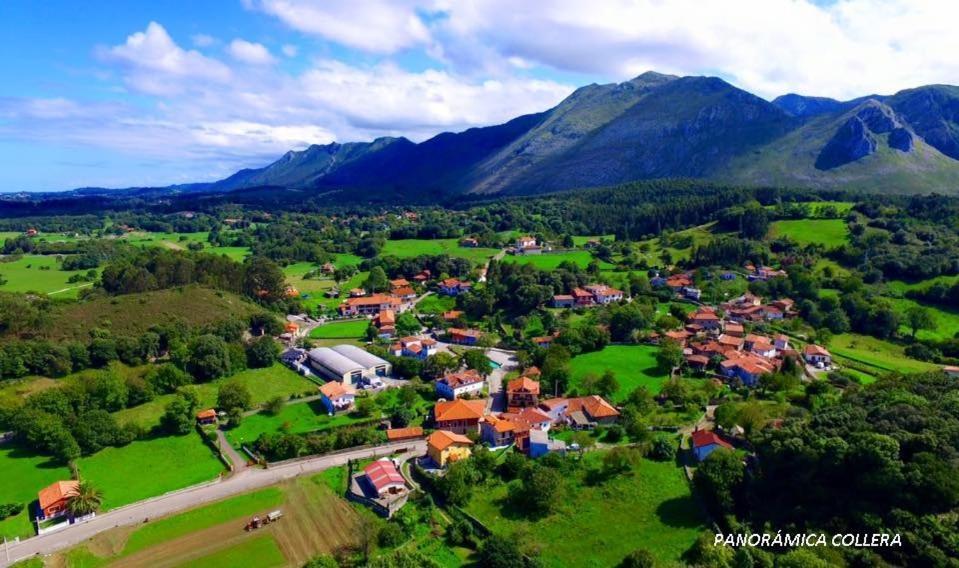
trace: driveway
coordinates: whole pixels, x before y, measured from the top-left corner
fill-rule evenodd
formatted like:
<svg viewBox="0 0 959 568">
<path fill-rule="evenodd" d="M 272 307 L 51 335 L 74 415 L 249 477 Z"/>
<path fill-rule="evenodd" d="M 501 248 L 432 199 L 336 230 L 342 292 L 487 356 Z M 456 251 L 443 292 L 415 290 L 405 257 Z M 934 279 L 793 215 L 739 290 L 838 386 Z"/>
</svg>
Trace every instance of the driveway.
<svg viewBox="0 0 959 568">
<path fill-rule="evenodd" d="M 426 443 L 421 440 L 353 450 L 273 466 L 267 469 L 250 468 L 213 482 L 189 488 L 125 506 L 99 515 L 93 519 L 46 535 L 34 537 L 9 546 L 6 554 L 0 554 L 0 568 L 38 554 L 47 555 L 76 545 L 102 532 L 116 527 L 142 524 L 150 519 L 155 519 L 239 494 L 270 486 L 295 477 L 314 474 L 336 466 L 346 465 L 348 461 L 388 455 L 399 450 L 414 454 L 425 453 Z"/>
<path fill-rule="evenodd" d="M 487 410 L 494 412 L 502 412 L 506 410 L 506 398 L 504 390 L 503 380 L 508 372 L 516 370 L 518 365 L 514 352 L 497 349 L 489 349 L 486 351 L 487 357 L 499 365 L 499 367 L 495 368 L 487 379 L 489 388 L 490 398 L 488 399 Z"/>
</svg>

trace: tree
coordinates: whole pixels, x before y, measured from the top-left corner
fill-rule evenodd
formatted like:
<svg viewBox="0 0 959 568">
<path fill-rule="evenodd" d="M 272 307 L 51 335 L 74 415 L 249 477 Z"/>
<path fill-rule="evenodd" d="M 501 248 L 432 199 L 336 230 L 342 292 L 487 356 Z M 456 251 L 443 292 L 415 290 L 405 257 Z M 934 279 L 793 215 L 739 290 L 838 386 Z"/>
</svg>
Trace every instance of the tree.
<svg viewBox="0 0 959 568">
<path fill-rule="evenodd" d="M 676 341 L 671 339 L 667 339 L 662 342 L 659 350 L 656 355 L 657 361 L 661 369 L 665 370 L 670 372 L 681 365 L 684 359 L 682 346 Z"/>
<path fill-rule="evenodd" d="M 455 462 L 450 465 L 446 475 L 439 479 L 438 485 L 439 491 L 450 504 L 461 507 L 468 504 L 473 492 L 473 486 L 476 480 L 476 473 L 472 464 L 468 461 L 461 460 Z"/>
<path fill-rule="evenodd" d="M 264 368 L 272 366 L 276 361 L 280 352 L 280 346 L 272 337 L 265 335 L 253 340 L 246 348 L 246 352 L 247 364 L 249 368 Z"/>
<path fill-rule="evenodd" d="M 475 370 L 484 377 L 486 377 L 491 373 L 493 369 L 491 360 L 486 355 L 484 351 L 480 349 L 472 349 L 467 351 L 463 355 L 463 360 L 467 368 Z"/>
<path fill-rule="evenodd" d="M 273 397 L 266 402 L 263 407 L 263 412 L 270 415 L 274 416 L 280 413 L 286 405 L 286 399 L 281 395 Z"/>
<path fill-rule="evenodd" d="M 494 534 L 485 539 L 479 549 L 480 565 L 486 568 L 514 568 L 523 567 L 526 563 L 521 551 L 513 539 L 503 536 Z"/>
<path fill-rule="evenodd" d="M 355 409 L 355 413 L 357 416 L 366 418 L 370 417 L 379 416 L 380 409 L 376 400 L 372 397 L 367 397 L 363 398 L 359 398 L 356 403 Z"/>
<path fill-rule="evenodd" d="M 427 359 L 423 364 L 422 373 L 423 377 L 427 379 L 435 380 L 456 369 L 460 366 L 460 359 L 453 354 L 446 352 L 439 352 Z"/>
<path fill-rule="evenodd" d="M 638 549 L 631 552 L 619 563 L 618 568 L 655 568 L 656 564 L 655 558 L 651 552 L 645 549 Z"/>
<path fill-rule="evenodd" d="M 252 396 L 248 388 L 242 383 L 235 381 L 231 381 L 221 385 L 218 390 L 217 401 L 217 407 L 223 410 L 229 410 L 235 408 L 239 408 L 243 410 L 249 410 L 252 406 Z"/>
<path fill-rule="evenodd" d="M 252 298 L 256 298 L 268 302 L 280 301 L 284 296 L 285 284 L 285 276 L 277 264 L 264 256 L 255 255 L 247 258 L 243 265 L 243 288 L 246 295 Z"/>
<path fill-rule="evenodd" d="M 369 275 L 363 285 L 364 289 L 370 293 L 381 292 L 387 290 L 389 286 L 389 281 L 384 269 L 380 266 L 374 266 L 370 271 Z"/>
<path fill-rule="evenodd" d="M 606 370 L 596 383 L 596 394 L 598 394 L 604 398 L 609 399 L 618 391 L 619 385 L 614 372 L 610 370 Z"/>
<path fill-rule="evenodd" d="M 195 421 L 196 403 L 187 396 L 181 394 L 169 402 L 161 419 L 161 428 L 168 433 L 176 435 L 181 435 L 189 433 L 193 427 Z"/>
<path fill-rule="evenodd" d="M 651 458 L 657 461 L 670 461 L 674 459 L 676 454 L 676 447 L 673 442 L 666 438 L 661 437 L 654 440 L 649 454 Z"/>
<path fill-rule="evenodd" d="M 630 471 L 639 460 L 639 456 L 636 451 L 625 447 L 615 447 L 606 453 L 603 458 L 603 471 L 607 476 L 618 475 Z"/>
<path fill-rule="evenodd" d="M 404 312 L 397 317 L 395 325 L 397 335 L 402 336 L 409 336 L 418 334 L 422 328 L 422 326 L 415 316 L 409 312 Z"/>
<path fill-rule="evenodd" d="M 735 498 L 744 479 L 744 466 L 741 458 L 733 452 L 723 448 L 719 448 L 710 453 L 697 470 L 693 480 L 695 485 L 715 513 L 720 515 L 732 513 L 735 505 Z"/>
<path fill-rule="evenodd" d="M 199 381 L 203 382 L 212 380 L 226 375 L 231 369 L 230 355 L 225 341 L 216 335 L 206 334 L 197 338 L 191 346 L 187 361 L 187 370 Z"/>
<path fill-rule="evenodd" d="M 79 482 L 76 492 L 69 496 L 67 503 L 67 511 L 74 517 L 80 517 L 88 515 L 95 512 L 100 508 L 102 501 L 102 492 L 88 481 L 83 480 Z"/>
<path fill-rule="evenodd" d="M 169 363 L 153 368 L 147 374 L 145 378 L 157 392 L 166 394 L 175 392 L 179 387 L 187 385 L 191 383 L 191 376 L 174 365 Z"/>
<path fill-rule="evenodd" d="M 906 324 L 912 331 L 912 338 L 915 339 L 919 330 L 935 330 L 937 326 L 936 321 L 930 309 L 916 305 L 908 308 L 905 313 L 905 320 Z"/>
</svg>

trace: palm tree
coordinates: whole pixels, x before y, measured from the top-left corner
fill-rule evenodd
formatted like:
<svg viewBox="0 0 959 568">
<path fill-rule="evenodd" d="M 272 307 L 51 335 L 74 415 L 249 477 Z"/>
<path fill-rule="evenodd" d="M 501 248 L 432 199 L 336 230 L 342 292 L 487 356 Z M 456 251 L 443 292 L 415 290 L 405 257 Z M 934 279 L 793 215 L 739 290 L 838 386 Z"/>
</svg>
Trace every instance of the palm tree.
<svg viewBox="0 0 959 568">
<path fill-rule="evenodd" d="M 102 492 L 88 481 L 81 481 L 79 484 L 75 493 L 71 495 L 67 504 L 67 511 L 74 517 L 82 517 L 88 515 L 97 511 L 102 503 Z"/>
</svg>

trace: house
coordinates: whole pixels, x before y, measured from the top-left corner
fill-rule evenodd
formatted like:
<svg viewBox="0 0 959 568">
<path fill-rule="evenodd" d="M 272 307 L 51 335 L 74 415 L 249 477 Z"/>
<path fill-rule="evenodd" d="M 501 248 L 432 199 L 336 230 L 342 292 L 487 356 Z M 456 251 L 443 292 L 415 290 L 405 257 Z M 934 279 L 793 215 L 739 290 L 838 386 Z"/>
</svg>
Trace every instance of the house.
<svg viewBox="0 0 959 568">
<path fill-rule="evenodd" d="M 517 427 L 514 423 L 506 419 L 490 415 L 484 418 L 480 423 L 481 431 L 481 439 L 486 443 L 492 447 L 502 447 L 514 444 Z"/>
<path fill-rule="evenodd" d="M 527 407 L 518 409 L 511 408 L 509 412 L 501 413 L 500 417 L 510 420 L 514 423 L 522 426 L 527 430 L 541 430 L 546 431 L 550 429 L 553 422 L 552 417 L 541 409 L 534 407 Z"/>
<path fill-rule="evenodd" d="M 575 304 L 575 298 L 571 295 L 554 295 L 552 301 L 552 307 L 557 308 L 572 308 Z"/>
<path fill-rule="evenodd" d="M 332 415 L 336 412 L 348 409 L 353 406 L 355 399 L 355 392 L 341 383 L 336 381 L 330 381 L 319 387 L 321 397 L 321 401 L 326 408 L 328 413 Z"/>
<path fill-rule="evenodd" d="M 472 395 L 480 395 L 485 385 L 485 379 L 475 370 L 469 369 L 462 371 L 448 374 L 435 382 L 435 389 L 438 396 L 450 400 Z"/>
<path fill-rule="evenodd" d="M 478 330 L 472 329 L 450 328 L 447 331 L 448 342 L 462 345 L 476 345 L 483 333 Z"/>
<path fill-rule="evenodd" d="M 451 431 L 441 430 L 437 430 L 430 435 L 427 439 L 427 454 L 438 467 L 445 467 L 449 463 L 468 458 L 471 454 L 471 449 L 473 442 L 465 436 Z"/>
<path fill-rule="evenodd" d="M 67 506 L 71 498 L 79 493 L 79 481 L 73 480 L 67 481 L 57 481 L 41 490 L 38 495 L 39 513 L 38 520 L 46 520 L 62 516 L 67 513 Z"/>
<path fill-rule="evenodd" d="M 698 430 L 692 433 L 692 446 L 694 455 L 699 462 L 703 461 L 707 456 L 718 448 L 733 449 L 732 445 L 721 438 L 715 433 L 711 431 L 702 430 Z"/>
<path fill-rule="evenodd" d="M 393 292 L 398 289 L 409 287 L 410 283 L 404 278 L 394 279 L 389 281 L 390 285 L 390 290 Z"/>
<path fill-rule="evenodd" d="M 363 297 L 367 295 L 366 289 L 360 288 L 354 288 L 349 291 L 349 297 L 354 298 Z"/>
<path fill-rule="evenodd" d="M 414 282 L 423 283 L 431 279 L 431 270 L 425 269 L 413 277 Z"/>
<path fill-rule="evenodd" d="M 943 372 L 951 378 L 959 378 L 959 366 L 943 366 Z"/>
<path fill-rule="evenodd" d="M 479 243 L 477 239 L 472 237 L 467 237 L 459 240 L 459 246 L 467 248 L 475 248 L 479 246 Z"/>
<path fill-rule="evenodd" d="M 462 281 L 456 278 L 448 278 L 439 283 L 439 293 L 443 295 L 452 296 L 456 296 L 470 290 L 472 286 L 471 282 Z"/>
<path fill-rule="evenodd" d="M 391 517 L 394 513 L 404 506 L 408 499 L 409 491 L 405 479 L 397 468 L 395 463 L 388 458 L 382 458 L 369 464 L 351 478 L 350 489 L 348 493 L 349 498 L 369 506 L 376 512 L 387 518 Z"/>
<path fill-rule="evenodd" d="M 394 310 L 387 309 L 379 312 L 373 319 L 372 323 L 377 328 L 379 337 L 384 338 L 392 337 L 395 332 L 396 317 Z"/>
<path fill-rule="evenodd" d="M 745 334 L 744 326 L 740 323 L 730 322 L 726 322 L 724 326 L 724 333 L 729 336 L 737 337 L 742 338 Z"/>
<path fill-rule="evenodd" d="M 368 315 L 376 315 L 385 310 L 391 310 L 395 312 L 399 312 L 403 311 L 403 303 L 400 298 L 391 295 L 379 294 L 375 294 L 367 297 L 351 297 L 341 304 L 338 309 L 341 315 L 347 316 Z"/>
<path fill-rule="evenodd" d="M 29 237 L 34 237 L 38 235 L 38 230 L 35 228 L 29 228 L 25 231 L 24 236 Z"/>
<path fill-rule="evenodd" d="M 540 383 L 526 376 L 523 376 L 510 381 L 507 385 L 506 391 L 507 401 L 507 407 L 514 408 L 534 407 L 538 405 L 540 390 Z"/>
<path fill-rule="evenodd" d="M 665 285 L 675 292 L 679 293 L 685 288 L 693 285 L 693 281 L 689 274 L 675 274 L 666 278 Z"/>
<path fill-rule="evenodd" d="M 572 294 L 574 301 L 574 305 L 578 307 L 586 307 L 594 305 L 595 299 L 592 293 L 582 288 L 573 288 Z"/>
<path fill-rule="evenodd" d="M 519 250 L 535 247 L 537 246 L 537 242 L 535 238 L 528 235 L 518 237 L 515 244 L 515 248 Z"/>
<path fill-rule="evenodd" d="M 351 345 L 338 345 L 333 347 L 322 347 L 309 350 L 307 358 L 310 366 L 320 374 L 328 379 L 343 382 L 346 386 L 365 382 L 378 377 L 388 376 L 391 372 L 392 368 L 389 362 L 373 355 L 358 347 Z"/>
<path fill-rule="evenodd" d="M 778 309 L 783 313 L 787 313 L 791 312 L 795 303 L 794 300 L 787 298 L 778 299 L 770 303 L 770 305 Z"/>
<path fill-rule="evenodd" d="M 423 427 L 392 428 L 386 431 L 387 438 L 389 442 L 399 442 L 422 438 L 424 434 Z"/>
<path fill-rule="evenodd" d="M 472 400 L 456 399 L 451 401 L 440 401 L 435 404 L 433 410 L 433 418 L 437 428 L 460 434 L 479 431 L 479 423 L 486 411 L 486 400 Z"/>
<path fill-rule="evenodd" d="M 710 359 L 704 355 L 691 354 L 685 356 L 685 360 L 688 367 L 695 370 L 701 371 L 706 369 L 710 361 Z"/>
<path fill-rule="evenodd" d="M 687 286 L 682 289 L 682 293 L 686 298 L 698 301 L 702 295 L 702 291 L 698 288 Z"/>
<path fill-rule="evenodd" d="M 527 451 L 530 458 L 537 458 L 552 452 L 566 453 L 566 445 L 564 441 L 550 439 L 548 432 L 540 430 L 531 430 L 529 434 Z"/>
<path fill-rule="evenodd" d="M 687 322 L 698 325 L 707 330 L 718 330 L 721 326 L 721 320 L 713 308 L 707 307 L 702 307 L 688 315 Z"/>
<path fill-rule="evenodd" d="M 567 419 L 571 427 L 575 429 L 592 429 L 598 424 L 611 424 L 616 422 L 620 413 L 611 405 L 601 397 L 597 395 L 588 396 L 568 399 L 568 405 L 566 411 Z"/>
<path fill-rule="evenodd" d="M 552 423 L 559 423 L 564 421 L 569 405 L 569 400 L 565 398 L 552 398 L 540 402 L 538 408 L 551 419 Z"/>
<path fill-rule="evenodd" d="M 817 366 L 827 366 L 831 365 L 831 354 L 823 347 L 813 344 L 807 344 L 803 351 L 804 359 L 807 363 Z"/>
<path fill-rule="evenodd" d="M 623 300 L 624 296 L 624 292 L 620 290 L 601 284 L 593 284 L 585 287 L 585 289 L 593 295 L 594 302 L 597 304 L 604 305 L 617 301 Z"/>
<path fill-rule="evenodd" d="M 723 375 L 730 378 L 734 377 L 738 378 L 747 386 L 755 386 L 762 375 L 775 372 L 776 366 L 772 361 L 753 353 L 746 353 L 735 351 L 729 351 L 724 355 L 728 358 L 720 363 L 720 370 Z"/>
<path fill-rule="evenodd" d="M 451 322 L 455 321 L 464 316 L 464 312 L 459 310 L 450 310 L 442 314 L 442 319 L 447 322 Z"/>
<path fill-rule="evenodd" d="M 404 301 L 409 301 L 415 299 L 417 295 L 415 290 L 410 286 L 402 286 L 404 287 L 399 287 L 392 290 L 392 295 Z"/>
<path fill-rule="evenodd" d="M 420 360 L 424 360 L 437 352 L 437 341 L 431 338 L 423 337 L 414 337 L 410 336 L 399 340 L 391 346 L 391 354 L 398 357 L 401 356 L 415 358 Z"/>
<path fill-rule="evenodd" d="M 774 347 L 779 351 L 784 351 L 790 349 L 789 344 L 789 339 L 786 335 L 778 334 L 774 339 Z"/>
<path fill-rule="evenodd" d="M 334 264 L 330 262 L 327 262 L 322 265 L 321 270 L 322 274 L 331 275 L 337 270 Z"/>
<path fill-rule="evenodd" d="M 217 414 L 215 409 L 208 409 L 202 410 L 196 413 L 196 420 L 197 424 L 202 425 L 213 425 L 217 424 Z"/>
<path fill-rule="evenodd" d="M 556 337 L 554 336 L 541 336 L 532 338 L 531 342 L 538 347 L 544 349 L 548 349 Z"/>
</svg>

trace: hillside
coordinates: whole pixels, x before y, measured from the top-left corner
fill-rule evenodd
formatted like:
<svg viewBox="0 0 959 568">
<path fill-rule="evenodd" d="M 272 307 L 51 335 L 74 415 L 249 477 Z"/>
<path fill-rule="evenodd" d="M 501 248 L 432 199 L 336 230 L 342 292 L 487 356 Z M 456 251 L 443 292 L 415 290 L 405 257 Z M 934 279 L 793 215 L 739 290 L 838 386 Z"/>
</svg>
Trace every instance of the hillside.
<svg viewBox="0 0 959 568">
<path fill-rule="evenodd" d="M 96 328 L 110 331 L 117 335 L 135 336 L 149 330 L 151 326 L 168 324 L 181 321 L 190 328 L 201 327 L 234 317 L 244 319 L 257 312 L 259 308 L 235 295 L 197 286 L 189 286 L 181 288 L 101 298 L 61 306 L 53 324 L 42 334 L 51 340 L 88 339 L 91 331 Z"/>
</svg>

